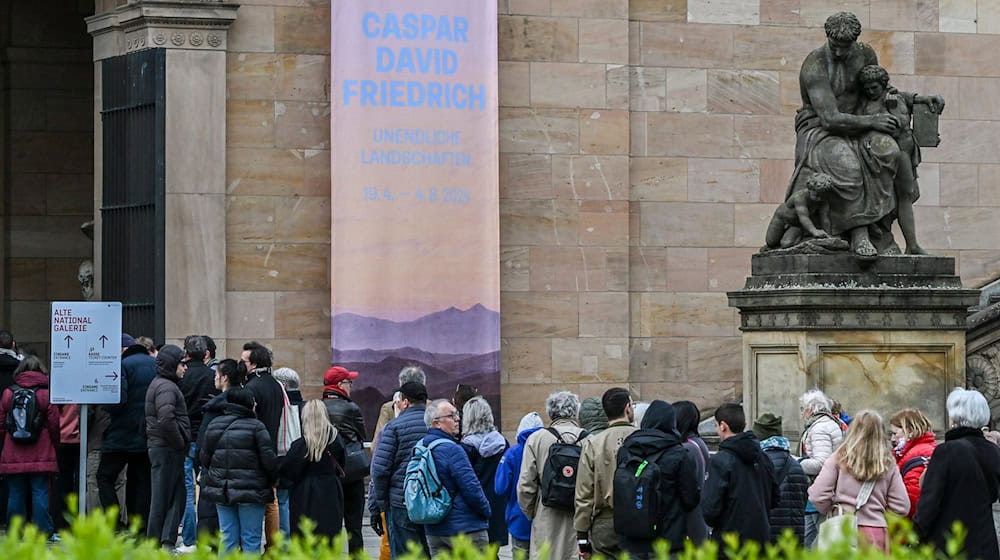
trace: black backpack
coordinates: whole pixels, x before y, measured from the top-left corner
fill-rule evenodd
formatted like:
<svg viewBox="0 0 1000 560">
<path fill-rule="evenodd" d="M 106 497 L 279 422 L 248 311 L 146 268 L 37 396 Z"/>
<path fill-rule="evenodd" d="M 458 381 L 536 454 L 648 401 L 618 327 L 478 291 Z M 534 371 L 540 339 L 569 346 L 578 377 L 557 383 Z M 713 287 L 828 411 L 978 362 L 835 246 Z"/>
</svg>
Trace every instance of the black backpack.
<svg viewBox="0 0 1000 560">
<path fill-rule="evenodd" d="M 6 424 L 6 429 L 12 440 L 17 443 L 31 443 L 36 441 L 41 433 L 45 422 L 45 417 L 39 405 L 35 389 L 21 387 L 17 385 L 10 386 L 12 392 L 11 407 L 5 420 Z"/>
<path fill-rule="evenodd" d="M 669 447 L 648 458 L 641 457 L 630 453 L 617 466 L 613 481 L 613 504 L 615 532 L 623 536 L 637 539 L 650 540 L 658 533 L 665 514 L 661 499 L 660 487 L 662 475 L 658 462 L 662 455 L 668 451 Z"/>
<path fill-rule="evenodd" d="M 577 470 L 581 453 L 580 441 L 589 435 L 587 431 L 581 431 L 573 442 L 566 442 L 558 431 L 550 427 L 547 430 L 556 438 L 556 442 L 551 445 L 542 471 L 541 488 L 541 501 L 544 506 L 556 509 L 571 511 L 575 511 L 575 493 Z"/>
</svg>

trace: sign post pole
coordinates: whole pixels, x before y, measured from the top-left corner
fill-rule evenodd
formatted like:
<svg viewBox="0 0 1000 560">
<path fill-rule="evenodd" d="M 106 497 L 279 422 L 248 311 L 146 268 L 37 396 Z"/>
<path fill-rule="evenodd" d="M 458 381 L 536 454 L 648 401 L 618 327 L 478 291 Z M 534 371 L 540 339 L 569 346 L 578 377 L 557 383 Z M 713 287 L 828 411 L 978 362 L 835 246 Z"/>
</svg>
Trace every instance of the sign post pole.
<svg viewBox="0 0 1000 560">
<path fill-rule="evenodd" d="M 50 404 L 80 404 L 80 453 L 78 514 L 86 514 L 88 404 L 116 404 L 120 402 L 121 375 L 120 339 L 122 332 L 121 302 L 51 302 Z"/>
<path fill-rule="evenodd" d="M 87 449 L 88 443 L 88 404 L 81 404 L 79 409 L 80 419 L 80 444 L 79 469 L 78 478 L 79 482 L 78 503 L 78 515 L 85 515 L 87 510 L 87 465 L 88 453 Z"/>
</svg>

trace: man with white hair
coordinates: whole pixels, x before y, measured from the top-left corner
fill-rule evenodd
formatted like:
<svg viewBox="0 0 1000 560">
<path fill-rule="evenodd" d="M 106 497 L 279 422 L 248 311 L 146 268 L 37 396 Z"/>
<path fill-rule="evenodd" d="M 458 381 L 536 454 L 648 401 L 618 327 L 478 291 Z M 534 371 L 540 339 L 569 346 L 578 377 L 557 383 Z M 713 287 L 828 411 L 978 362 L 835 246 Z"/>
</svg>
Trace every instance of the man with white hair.
<svg viewBox="0 0 1000 560">
<path fill-rule="evenodd" d="M 948 551 L 947 544 L 955 522 L 961 523 L 967 533 L 961 555 L 967 558 L 995 559 L 1000 558 L 991 505 L 1000 497 L 1000 447 L 985 439 L 982 430 L 990 421 L 990 409 L 985 397 L 979 391 L 956 388 L 949 395 L 946 402 L 950 428 L 945 434 L 945 441 L 936 447 L 925 472 L 914 520 L 914 528 L 922 543 L 929 543 L 942 552 Z"/>
<path fill-rule="evenodd" d="M 468 454 L 458 441 L 461 416 L 453 404 L 443 398 L 429 402 L 424 413 L 424 421 L 429 433 L 420 441 L 432 454 L 437 477 L 452 498 L 452 504 L 444 518 L 438 523 L 424 525 L 430 557 L 435 559 L 440 553 L 452 551 L 453 537 L 464 533 L 479 551 L 485 550 L 489 542 L 488 528 L 491 515 L 491 508 L 483 489 L 470 462 Z"/>
<path fill-rule="evenodd" d="M 557 443 L 579 446 L 586 433 L 578 424 L 580 401 L 578 396 L 567 391 L 560 391 L 549 395 L 546 401 L 546 412 L 551 421 L 549 426 L 532 434 L 525 443 L 517 491 L 518 502 L 526 517 L 532 520 L 532 526 L 530 544 L 531 560 L 539 558 L 543 545 L 549 544 L 548 559 L 553 560 L 568 560 L 578 556 L 576 532 L 574 528 L 574 510 L 571 496 L 570 506 L 566 509 L 544 505 L 543 498 L 549 490 L 543 481 L 560 475 L 575 478 L 575 467 L 565 466 L 562 473 L 551 473 L 546 477 L 545 468 L 553 445 Z"/>
</svg>

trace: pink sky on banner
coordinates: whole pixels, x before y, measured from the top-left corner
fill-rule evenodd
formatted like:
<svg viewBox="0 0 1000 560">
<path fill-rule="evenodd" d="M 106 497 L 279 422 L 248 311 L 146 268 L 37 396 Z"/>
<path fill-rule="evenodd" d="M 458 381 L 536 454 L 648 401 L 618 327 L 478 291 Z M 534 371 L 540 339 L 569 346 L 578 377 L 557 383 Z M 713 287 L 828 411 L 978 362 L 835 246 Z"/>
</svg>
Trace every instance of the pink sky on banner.
<svg viewBox="0 0 1000 560">
<path fill-rule="evenodd" d="M 452 306 L 463 310 L 478 304 L 499 311 L 499 260 L 496 2 L 460 0 L 342 0 L 332 5 L 332 99 L 331 122 L 332 150 L 332 228 L 331 295 L 333 314 L 349 313 L 394 320 L 411 320 Z"/>
</svg>

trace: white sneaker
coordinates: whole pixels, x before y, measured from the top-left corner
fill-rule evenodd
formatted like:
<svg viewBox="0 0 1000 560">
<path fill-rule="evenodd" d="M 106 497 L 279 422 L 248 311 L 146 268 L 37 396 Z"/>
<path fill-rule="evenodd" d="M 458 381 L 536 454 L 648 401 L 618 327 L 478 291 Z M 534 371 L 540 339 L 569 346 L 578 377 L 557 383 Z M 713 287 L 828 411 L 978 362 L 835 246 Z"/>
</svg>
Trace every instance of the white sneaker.
<svg viewBox="0 0 1000 560">
<path fill-rule="evenodd" d="M 173 552 L 176 554 L 187 554 L 195 552 L 197 549 L 196 545 L 183 545 L 183 544 L 176 547 Z"/>
</svg>

